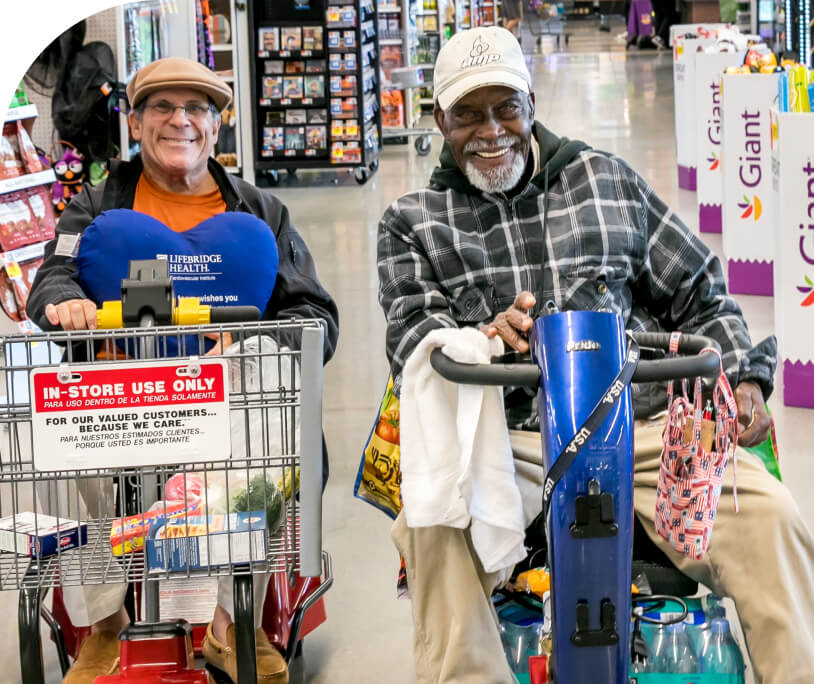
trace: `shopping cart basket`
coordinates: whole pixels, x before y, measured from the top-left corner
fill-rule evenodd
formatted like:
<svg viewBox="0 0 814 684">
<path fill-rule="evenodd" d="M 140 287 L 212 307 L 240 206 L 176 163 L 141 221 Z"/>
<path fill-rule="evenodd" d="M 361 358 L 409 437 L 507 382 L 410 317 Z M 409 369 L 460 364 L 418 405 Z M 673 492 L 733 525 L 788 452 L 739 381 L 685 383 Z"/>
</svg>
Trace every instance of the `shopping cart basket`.
<svg viewBox="0 0 814 684">
<path fill-rule="evenodd" d="M 541 46 L 543 36 L 552 36 L 556 42 L 557 49 L 560 48 L 561 38 L 567 48 L 571 34 L 566 30 L 567 14 L 573 12 L 574 0 L 569 0 L 565 2 L 545 2 L 541 0 L 527 0 L 524 16 L 524 20 L 527 24 L 532 35 L 536 37 L 536 45 Z"/>
<path fill-rule="evenodd" d="M 387 87 L 396 90 L 403 90 L 405 94 L 404 108 L 406 116 L 408 107 L 412 107 L 411 94 L 412 90 L 431 85 L 430 82 L 425 81 L 425 72 L 432 69 L 432 65 L 413 65 L 411 66 L 392 69 L 390 81 Z M 414 144 L 415 149 L 420 156 L 426 156 L 431 151 L 431 136 L 436 135 L 441 136 L 441 132 L 436 128 L 415 126 L 404 128 L 384 127 L 382 133 L 383 140 L 400 141 L 411 136 L 416 137 Z"/>
<path fill-rule="evenodd" d="M 253 576 L 277 572 L 293 587 L 297 578 L 323 578 L 317 589 L 299 593 L 297 610 L 285 626 L 289 643 L 281 645 L 289 662 L 297 646 L 304 615 L 331 584 L 330 558 L 321 549 L 322 443 L 321 418 L 323 323 L 316 320 L 281 321 L 41 333 L 0 338 L 0 384 L 6 395 L 0 406 L 0 517 L 8 531 L 0 533 L 0 591 L 19 590 L 20 659 L 25 684 L 45 681 L 38 622 L 42 613 L 58 635 L 58 624 L 41 603 L 48 589 L 131 583 L 141 588 L 146 622 L 159 621 L 158 583 L 170 586 L 199 577 L 229 578 L 233 585 L 239 683 L 255 682 Z M 219 357 L 198 356 L 213 336 L 227 346 L 229 336 L 236 341 Z"/>
</svg>

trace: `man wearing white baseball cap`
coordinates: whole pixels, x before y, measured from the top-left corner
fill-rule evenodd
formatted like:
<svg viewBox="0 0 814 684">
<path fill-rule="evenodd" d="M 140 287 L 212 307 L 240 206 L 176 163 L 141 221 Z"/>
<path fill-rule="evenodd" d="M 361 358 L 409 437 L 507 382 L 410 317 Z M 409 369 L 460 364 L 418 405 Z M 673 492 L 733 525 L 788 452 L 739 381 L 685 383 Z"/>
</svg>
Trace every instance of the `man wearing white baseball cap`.
<svg viewBox="0 0 814 684">
<path fill-rule="evenodd" d="M 735 601 L 745 630 L 755 672 L 761 684 L 803 684 L 814 679 L 814 541 L 788 491 L 747 448 L 765 441 L 770 425 L 764 401 L 772 393 L 777 341 L 772 336 L 754 346 L 738 304 L 727 293 L 720 262 L 631 167 L 618 157 L 557 136 L 535 121 L 532 81 L 518 42 L 508 31 L 491 26 L 458 33 L 440 50 L 435 67 L 435 119 L 446 141 L 429 186 L 404 195 L 389 207 L 380 223 L 378 244 L 379 296 L 387 321 L 386 343 L 396 395 L 401 396 L 404 365 L 424 337 L 435 329 L 473 327 L 523 353 L 529 350 L 526 333 L 545 310 L 610 310 L 622 316 L 629 330 L 700 332 L 717 340 L 723 352 L 723 367 L 735 391 L 741 428 L 737 455 L 739 514 L 734 512 L 732 468 L 726 474 L 712 543 L 703 561 L 688 560 L 656 535 L 654 525 L 663 422 L 657 415 L 667 404 L 663 387 L 635 386 L 634 502 L 636 514 L 650 537 L 683 572 Z M 417 679 L 421 683 L 506 684 L 515 681 L 506 661 L 490 596 L 512 567 L 484 568 L 468 530 L 436 523 L 410 528 L 404 511 L 411 509 L 409 496 L 392 529 L 392 539 L 405 560 L 415 628 L 414 650 Z M 517 483 L 527 525 L 541 510 L 543 475 L 536 396 L 506 388 L 505 407 Z M 401 432 L 402 465 L 411 458 L 407 423 Z M 478 491 L 480 507 L 471 506 L 471 515 L 482 520 L 484 492 Z M 453 478 L 450 496 L 466 496 Z M 443 472 L 445 454 L 437 453 L 438 472 Z M 744 539 L 761 540 L 758 554 Z M 755 587 L 771 587 L 771 601 Z M 404 468 L 403 496 L 408 494 L 408 474 Z"/>
</svg>

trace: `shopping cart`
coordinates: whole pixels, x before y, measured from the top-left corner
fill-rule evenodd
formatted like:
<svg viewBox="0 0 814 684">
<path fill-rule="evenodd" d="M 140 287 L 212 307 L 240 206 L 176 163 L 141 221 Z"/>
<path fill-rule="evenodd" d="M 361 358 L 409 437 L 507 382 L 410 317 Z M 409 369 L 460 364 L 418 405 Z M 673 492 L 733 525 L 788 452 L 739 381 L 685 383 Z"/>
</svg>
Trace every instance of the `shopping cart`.
<svg viewBox="0 0 814 684">
<path fill-rule="evenodd" d="M 565 2 L 545 2 L 541 0 L 528 0 L 523 18 L 527 24 L 532 35 L 536 37 L 536 44 L 538 48 L 542 43 L 543 36 L 553 36 L 558 50 L 562 39 L 567 48 L 571 34 L 566 29 L 567 15 L 573 11 L 574 5 L 574 0 L 569 0 Z"/>
<path fill-rule="evenodd" d="M 407 107 L 411 107 L 410 92 L 414 89 L 422 88 L 432 84 L 425 80 L 424 72 L 431 69 L 433 65 L 414 65 L 409 67 L 397 68 L 392 69 L 389 83 L 385 87 L 395 90 L 402 90 L 406 93 L 404 105 L 406 115 Z M 414 147 L 420 156 L 426 156 L 431 151 L 431 136 L 436 135 L 441 136 L 441 132 L 436 128 L 416 127 L 401 128 L 383 127 L 382 140 L 400 141 L 409 137 L 415 137 Z"/>
<path fill-rule="evenodd" d="M 239 684 L 256 683 L 253 577 L 271 574 L 273 587 L 297 589 L 290 613 L 276 613 L 283 623 L 270 635 L 290 663 L 297 653 L 308 612 L 333 583 L 329 557 L 321 548 L 322 441 L 321 418 L 323 322 L 316 320 L 229 322 L 245 317 L 245 307 L 204 308 L 182 299 L 176 308 L 171 283 L 160 309 L 169 308 L 172 322 L 192 325 L 151 327 L 168 319 L 143 306 L 142 289 L 132 289 L 123 310 L 120 302 L 100 313 L 100 326 L 111 316 L 122 320 L 135 302 L 140 327 L 109 330 L 41 333 L 0 337 L 0 385 L 7 395 L 0 405 L 0 518 L 13 517 L 6 533 L 0 532 L 0 591 L 19 590 L 20 661 L 24 684 L 45 682 L 40 635 L 40 615 L 52 628 L 64 673 L 68 666 L 59 622 L 42 603 L 47 590 L 129 583 L 136 586 L 136 615 L 146 622 L 127 629 L 120 638 L 154 645 L 162 639 L 189 643 L 189 626 L 182 621 L 162 622 L 158 597 L 159 587 L 178 587 L 196 578 L 225 578 L 233 584 Z M 170 667 L 173 682 L 207 681 L 184 660 Z M 225 349 L 223 356 L 202 356 L 214 337 Z M 37 540 L 24 535 L 26 523 L 39 531 Z M 153 654 L 130 647 L 131 654 L 149 659 Z M 121 673 L 126 678 L 123 645 Z M 289 596 L 274 598 L 287 606 Z"/>
</svg>

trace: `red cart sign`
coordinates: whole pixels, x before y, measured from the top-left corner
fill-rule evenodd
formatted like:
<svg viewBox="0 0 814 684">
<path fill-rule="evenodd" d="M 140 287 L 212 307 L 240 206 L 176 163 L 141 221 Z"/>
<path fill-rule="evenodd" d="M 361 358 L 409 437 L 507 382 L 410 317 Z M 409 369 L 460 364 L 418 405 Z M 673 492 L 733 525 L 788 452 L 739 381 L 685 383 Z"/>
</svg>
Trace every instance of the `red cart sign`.
<svg viewBox="0 0 814 684">
<path fill-rule="evenodd" d="M 37 470 L 46 471 L 158 465 L 223 460 L 230 457 L 230 429 L 226 361 L 215 359 L 201 359 L 193 362 L 176 360 L 76 365 L 33 369 L 30 377 L 33 436 L 33 463 Z"/>
</svg>

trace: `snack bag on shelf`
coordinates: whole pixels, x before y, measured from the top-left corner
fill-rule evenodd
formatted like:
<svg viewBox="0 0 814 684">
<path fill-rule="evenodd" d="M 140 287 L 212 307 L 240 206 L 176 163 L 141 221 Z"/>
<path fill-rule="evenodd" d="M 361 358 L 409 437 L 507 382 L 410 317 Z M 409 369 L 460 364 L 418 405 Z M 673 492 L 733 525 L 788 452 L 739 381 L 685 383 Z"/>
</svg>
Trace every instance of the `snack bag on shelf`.
<svg viewBox="0 0 814 684">
<path fill-rule="evenodd" d="M 24 172 L 28 174 L 39 172 L 43 170 L 43 166 L 33 142 L 24 126 L 22 121 L 18 120 L 16 123 L 17 127 L 17 140 L 23 164 Z"/>
<path fill-rule="evenodd" d="M 0 196 L 0 250 L 7 251 L 26 245 L 42 241 L 42 236 L 40 232 L 38 222 L 34 215 L 24 192 L 15 192 Z"/>
<path fill-rule="evenodd" d="M 41 240 L 45 241 L 53 239 L 55 234 L 56 219 L 50 195 L 45 186 L 36 186 L 25 190 L 28 203 L 38 224 Z"/>
<path fill-rule="evenodd" d="M 23 165 L 19 154 L 15 125 L 13 121 L 4 125 L 3 130 L 3 134 L 0 138 L 0 180 L 5 180 L 23 175 Z"/>
<path fill-rule="evenodd" d="M 0 304 L 8 317 L 14 321 L 19 322 L 23 319 L 17 303 L 12 284 L 5 270 L 3 268 L 0 272 Z"/>
</svg>

